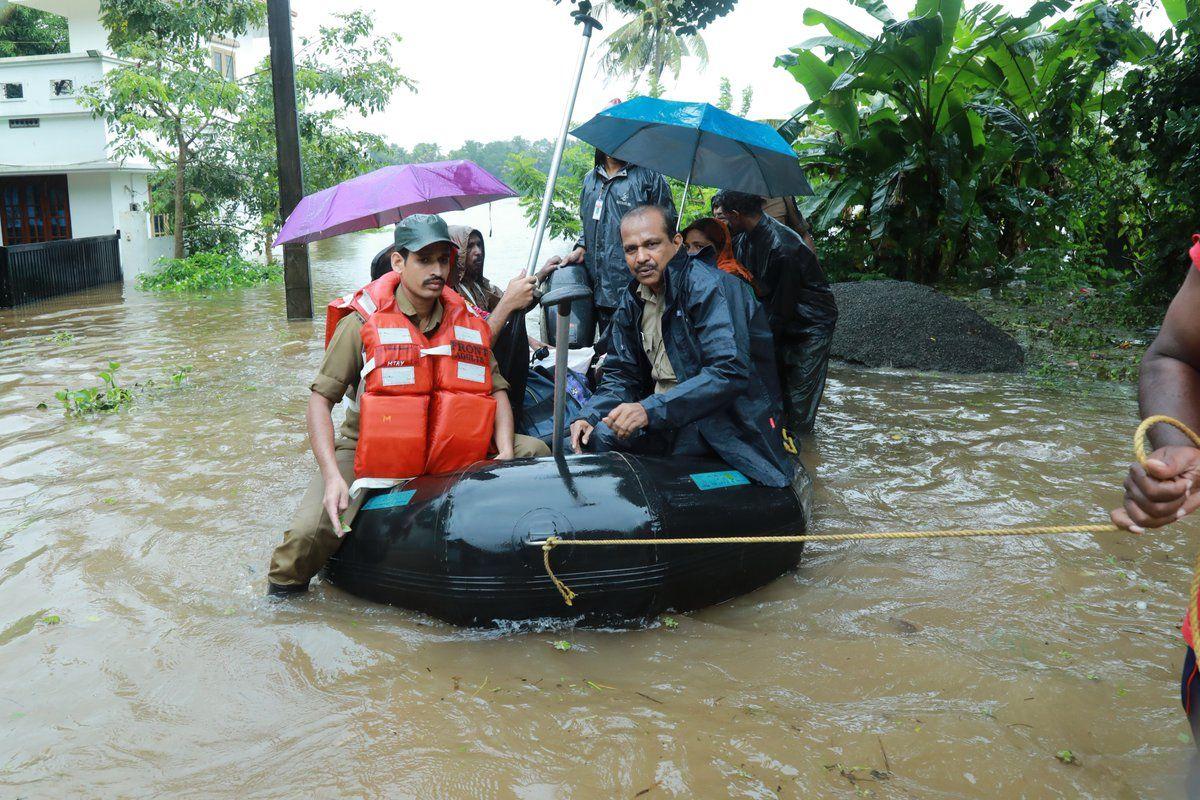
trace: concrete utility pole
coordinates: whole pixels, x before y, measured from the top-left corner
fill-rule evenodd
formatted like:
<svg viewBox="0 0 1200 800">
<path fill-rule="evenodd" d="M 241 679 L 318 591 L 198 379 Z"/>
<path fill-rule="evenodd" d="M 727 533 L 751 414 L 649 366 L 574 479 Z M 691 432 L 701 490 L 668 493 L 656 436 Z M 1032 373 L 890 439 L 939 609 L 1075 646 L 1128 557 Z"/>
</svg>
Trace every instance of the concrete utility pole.
<svg viewBox="0 0 1200 800">
<path fill-rule="evenodd" d="M 299 144 L 294 78 L 294 64 L 290 5 L 289 0 L 267 0 L 269 45 L 272 79 L 281 215 L 285 220 L 303 197 L 303 180 Z M 290 244 L 283 247 L 287 319 L 312 319 L 311 278 L 306 244 Z"/>
</svg>

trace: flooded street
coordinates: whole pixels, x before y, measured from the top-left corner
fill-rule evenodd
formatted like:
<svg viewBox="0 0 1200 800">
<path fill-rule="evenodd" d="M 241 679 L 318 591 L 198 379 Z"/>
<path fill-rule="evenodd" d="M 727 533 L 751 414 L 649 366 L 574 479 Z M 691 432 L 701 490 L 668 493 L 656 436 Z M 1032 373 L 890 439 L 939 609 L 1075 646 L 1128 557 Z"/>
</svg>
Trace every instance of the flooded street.
<svg viewBox="0 0 1200 800">
<path fill-rule="evenodd" d="M 1116 535 L 830 544 L 810 546 L 798 571 L 733 602 L 640 630 L 464 631 L 315 584 L 308 596 L 279 604 L 264 599 L 266 564 L 315 466 L 305 436 L 306 387 L 321 357 L 324 302 L 366 282 L 369 259 L 391 233 L 349 235 L 312 246 L 316 321 L 287 323 L 281 285 L 203 296 L 156 296 L 118 285 L 0 313 L 0 798 L 122 797 L 367 798 L 1017 797 L 1174 798 L 1192 748 L 1177 698 L 1183 647 L 1177 636 L 1195 541 L 1193 523 L 1137 538 Z M 1136 412 L 1132 389 L 1043 390 L 1025 378 L 887 374 L 836 366 L 815 435 L 802 445 L 817 484 L 813 532 L 1103 522 L 1118 497 Z M 65 417 L 53 392 L 92 385 L 108 361 L 120 362 L 120 383 L 153 383 L 127 411 L 84 420 Z M 526 238 L 489 238 L 488 273 L 499 284 L 524 264 Z M 192 372 L 178 388 L 169 377 L 187 365 Z M 486 208 L 468 215 L 487 230 Z"/>
</svg>

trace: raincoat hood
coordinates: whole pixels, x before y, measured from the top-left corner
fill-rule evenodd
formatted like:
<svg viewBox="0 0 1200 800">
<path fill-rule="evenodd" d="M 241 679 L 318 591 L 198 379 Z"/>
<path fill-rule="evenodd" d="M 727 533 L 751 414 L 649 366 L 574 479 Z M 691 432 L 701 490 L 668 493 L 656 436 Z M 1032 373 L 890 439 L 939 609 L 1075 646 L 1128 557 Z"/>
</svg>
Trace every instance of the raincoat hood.
<svg viewBox="0 0 1200 800">
<path fill-rule="evenodd" d="M 467 245 L 471 234 L 478 231 L 470 226 L 456 225 L 449 225 L 448 230 L 450 239 L 457 248 L 457 256 L 455 270 L 455 283 L 459 282 L 465 275 L 467 251 Z"/>
<path fill-rule="evenodd" d="M 503 293 L 482 275 L 469 277 L 466 273 L 467 244 L 472 233 L 478 234 L 482 240 L 482 233 L 470 226 L 452 225 L 449 229 L 450 238 L 459 248 L 451 286 L 474 307 L 478 315 L 486 317 L 495 307 Z"/>
</svg>

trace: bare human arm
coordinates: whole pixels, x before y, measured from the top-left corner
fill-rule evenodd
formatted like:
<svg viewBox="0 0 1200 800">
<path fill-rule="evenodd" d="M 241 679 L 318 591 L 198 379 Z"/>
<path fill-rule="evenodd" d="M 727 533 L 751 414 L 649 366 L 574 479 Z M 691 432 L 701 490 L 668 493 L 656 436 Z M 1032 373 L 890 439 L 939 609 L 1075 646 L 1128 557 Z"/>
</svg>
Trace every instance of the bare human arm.
<svg viewBox="0 0 1200 800">
<path fill-rule="evenodd" d="M 333 402 L 314 390 L 310 395 L 307 405 L 306 418 L 311 448 L 319 467 L 325 486 L 323 504 L 332 524 L 335 535 L 342 536 L 341 512 L 347 510 L 349 503 L 349 488 L 341 475 L 334 453 L 334 431 L 332 417 Z"/>
<path fill-rule="evenodd" d="M 1187 277 L 1168 310 L 1159 334 L 1148 350 L 1142 362 L 1139 387 L 1139 403 L 1141 416 L 1169 415 L 1196 429 L 1200 429 L 1200 270 L 1189 268 Z M 1149 434 L 1154 449 L 1145 468 L 1138 464 L 1132 465 L 1125 481 L 1125 499 L 1122 507 L 1111 513 L 1113 523 L 1139 533 L 1147 527 L 1160 527 L 1182 517 L 1200 507 L 1200 451 L 1180 432 L 1168 426 L 1158 424 Z"/>
<path fill-rule="evenodd" d="M 511 404 L 506 390 L 498 390 L 492 395 L 496 401 L 496 411 L 494 427 L 494 443 L 497 451 L 496 460 L 511 460 L 514 456 L 514 447 L 515 425 Z"/>
<path fill-rule="evenodd" d="M 537 284 L 537 277 L 526 277 L 523 272 L 511 280 L 499 302 L 488 316 L 487 323 L 493 339 L 497 337 L 507 321 L 514 312 L 523 310 L 532 303 L 534 290 Z"/>
</svg>

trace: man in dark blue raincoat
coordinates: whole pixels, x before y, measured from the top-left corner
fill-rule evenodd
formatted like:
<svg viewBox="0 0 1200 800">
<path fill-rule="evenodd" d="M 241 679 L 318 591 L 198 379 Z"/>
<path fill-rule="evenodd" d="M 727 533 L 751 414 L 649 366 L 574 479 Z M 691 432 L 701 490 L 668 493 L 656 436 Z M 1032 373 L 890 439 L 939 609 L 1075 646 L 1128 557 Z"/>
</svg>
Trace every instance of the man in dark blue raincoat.
<svg viewBox="0 0 1200 800">
<path fill-rule="evenodd" d="M 592 287 L 597 323 L 597 340 L 601 339 L 629 280 L 620 236 L 620 222 L 625 213 L 638 206 L 649 204 L 664 207 L 674 215 L 675 209 L 668 183 L 660 174 L 649 169 L 622 161 L 597 151 L 595 168 L 584 177 L 580 200 L 582 231 L 573 251 L 564 259 L 552 258 L 548 263 L 583 263 Z"/>
<path fill-rule="evenodd" d="M 716 456 L 757 483 L 778 487 L 790 484 L 797 464 L 786 452 L 781 434 L 779 386 L 775 378 L 774 355 L 765 312 L 745 282 L 687 254 L 670 211 L 654 206 L 641 206 L 625 214 L 621 224 L 623 255 L 634 280 L 625 285 L 610 326 L 610 347 L 599 388 L 570 425 L 574 452 L 616 450 L 642 454 Z"/>
</svg>

